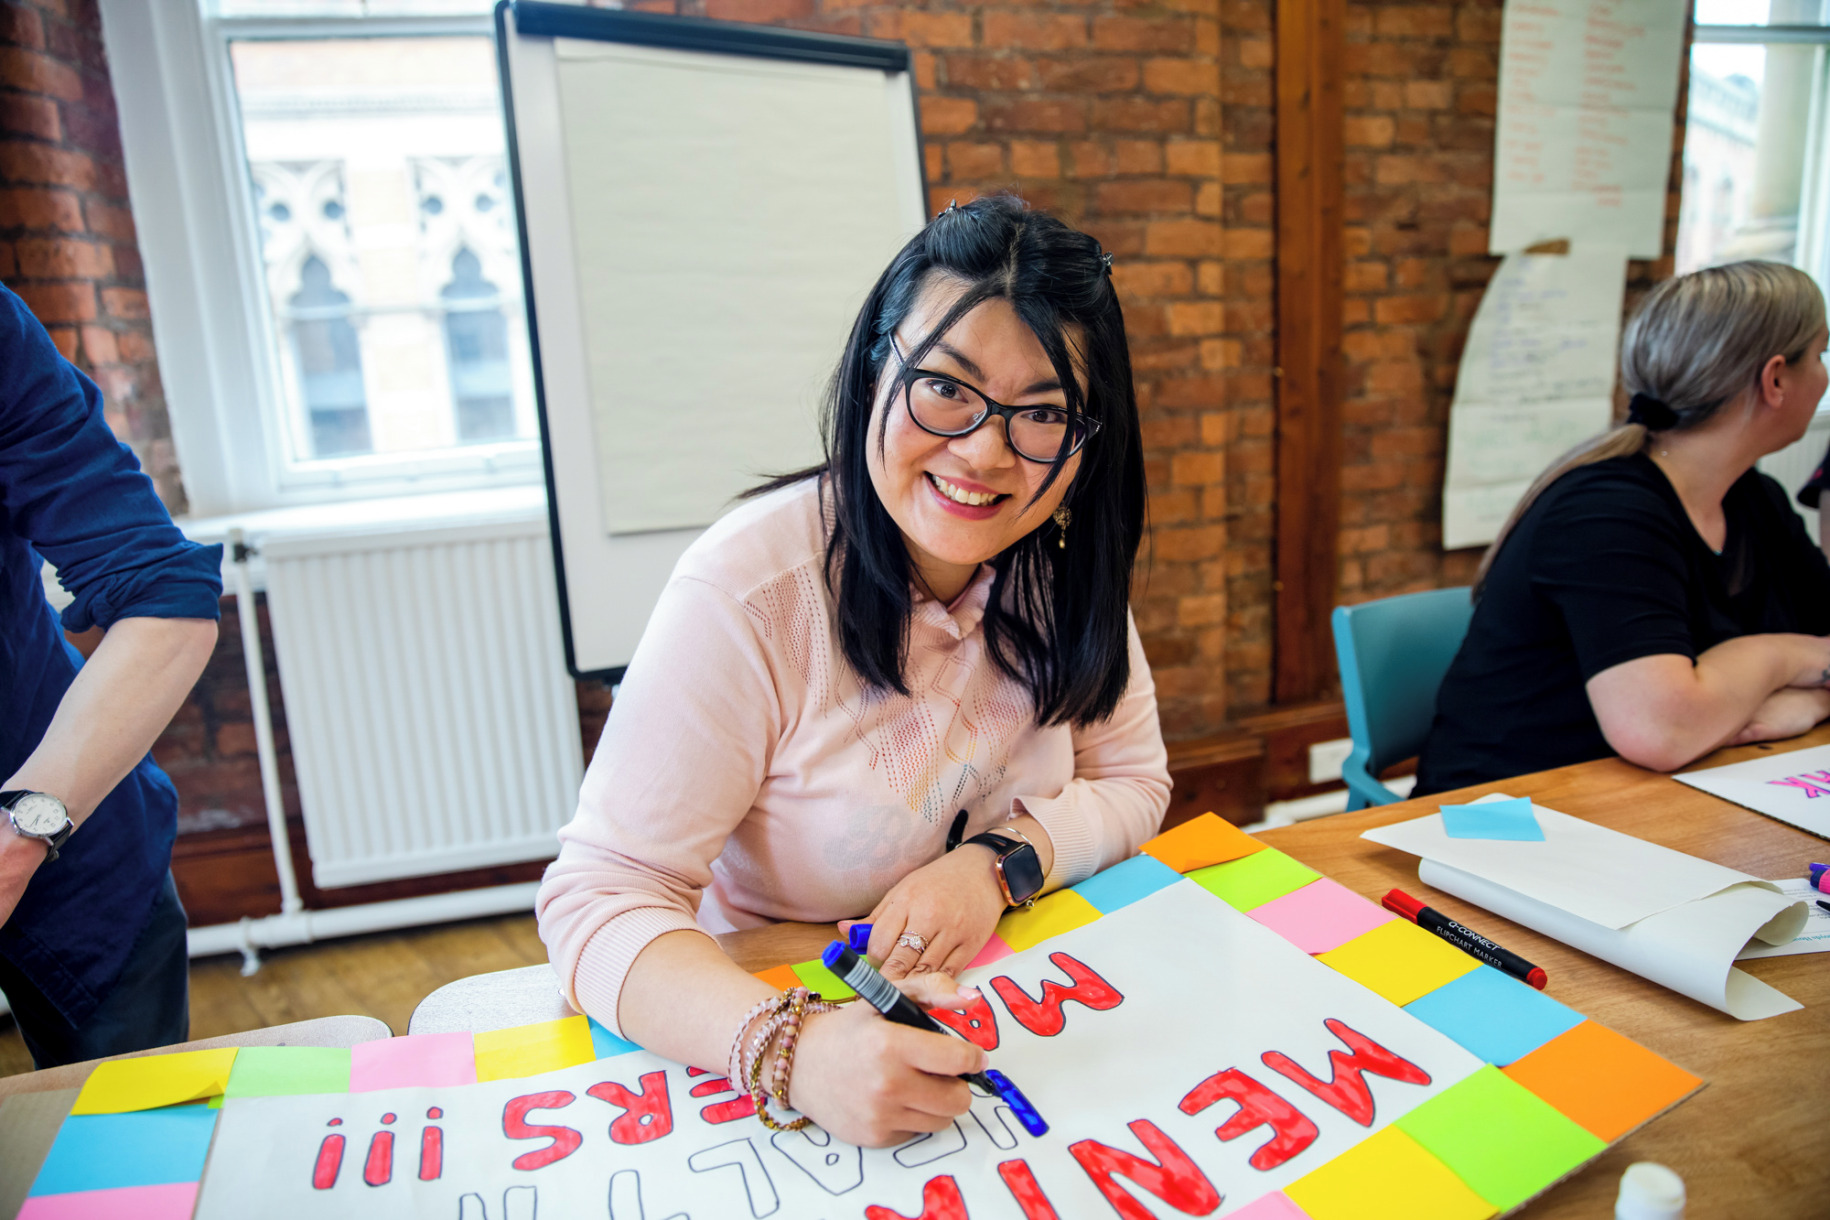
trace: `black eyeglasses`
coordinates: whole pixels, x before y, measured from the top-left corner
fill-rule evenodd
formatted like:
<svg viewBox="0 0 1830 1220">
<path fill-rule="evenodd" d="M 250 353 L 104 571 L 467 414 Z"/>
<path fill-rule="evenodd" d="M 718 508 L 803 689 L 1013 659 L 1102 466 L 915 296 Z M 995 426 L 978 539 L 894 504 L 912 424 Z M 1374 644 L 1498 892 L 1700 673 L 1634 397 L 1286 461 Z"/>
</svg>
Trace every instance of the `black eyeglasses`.
<svg viewBox="0 0 1830 1220">
<path fill-rule="evenodd" d="M 995 416 L 1003 417 L 1010 449 L 1029 461 L 1047 464 L 1075 454 L 1098 429 L 1101 423 L 1082 414 L 1072 418 L 1064 405 L 1008 406 L 997 402 L 975 387 L 954 377 L 916 368 L 909 373 L 903 394 L 911 420 L 928 433 L 950 438 L 966 436 Z M 907 361 L 893 334 L 890 342 L 899 360 Z"/>
</svg>

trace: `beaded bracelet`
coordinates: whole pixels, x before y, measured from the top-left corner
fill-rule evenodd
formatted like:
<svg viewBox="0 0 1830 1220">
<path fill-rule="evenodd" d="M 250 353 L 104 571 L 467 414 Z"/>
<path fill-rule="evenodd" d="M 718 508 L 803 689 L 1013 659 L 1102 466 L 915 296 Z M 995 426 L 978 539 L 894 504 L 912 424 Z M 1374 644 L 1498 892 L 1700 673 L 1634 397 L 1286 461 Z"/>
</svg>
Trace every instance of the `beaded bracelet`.
<svg viewBox="0 0 1830 1220">
<path fill-rule="evenodd" d="M 807 1016 L 836 1010 L 836 1006 L 823 1001 L 816 995 L 809 995 L 807 1000 L 789 1013 L 774 1067 L 772 1095 L 782 1108 L 792 1109 L 788 1096 L 790 1079 L 796 1048 Z"/>
<path fill-rule="evenodd" d="M 778 994 L 761 1000 L 748 1011 L 737 1027 L 727 1057 L 727 1078 L 735 1090 L 743 1078 L 744 1060 L 742 1052 L 747 1031 L 756 1019 L 772 1009 L 779 1009 L 785 998 Z"/>
<path fill-rule="evenodd" d="M 770 1112 L 769 1105 L 772 1096 L 783 1109 L 791 1109 L 787 1100 L 793 1052 L 802 1022 L 807 1014 L 832 1011 L 837 1006 L 826 1003 L 802 986 L 789 992 L 785 1004 L 772 1013 L 755 1045 L 758 1051 L 748 1064 L 745 1078 L 757 1116 L 769 1130 L 780 1132 L 801 1130 L 813 1121 L 805 1115 L 785 1122 Z M 771 1067 L 769 1087 L 765 1088 L 762 1052 L 779 1033 L 784 1040 Z"/>
</svg>

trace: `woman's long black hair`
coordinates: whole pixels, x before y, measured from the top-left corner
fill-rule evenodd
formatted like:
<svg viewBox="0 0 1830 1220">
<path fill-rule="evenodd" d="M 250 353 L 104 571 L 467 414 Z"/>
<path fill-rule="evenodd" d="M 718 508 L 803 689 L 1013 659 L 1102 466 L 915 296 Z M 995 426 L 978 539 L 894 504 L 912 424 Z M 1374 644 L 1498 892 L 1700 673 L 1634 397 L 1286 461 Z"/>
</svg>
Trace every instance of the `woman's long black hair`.
<svg viewBox="0 0 1830 1220">
<path fill-rule="evenodd" d="M 935 329 L 906 354 L 890 410 L 933 345 L 970 311 L 990 299 L 1006 300 L 1037 338 L 1058 374 L 1071 416 L 1085 413 L 1101 425 L 1080 451 L 1081 465 L 1063 501 L 1073 515 L 1065 538 L 1051 526 L 1034 530 L 991 561 L 996 574 L 982 623 L 993 662 L 1029 690 L 1038 723 L 1083 725 L 1107 718 L 1117 707 L 1129 679 L 1127 620 L 1130 580 L 1146 517 L 1145 475 L 1127 339 L 1107 260 L 1096 240 L 1004 194 L 949 208 L 911 239 L 880 277 L 862 307 L 827 395 L 822 422 L 825 463 L 771 480 L 752 495 L 825 474 L 835 520 L 826 551 L 826 580 L 834 595 L 841 650 L 867 685 L 908 693 L 904 678 L 913 566 L 900 531 L 872 486 L 867 461 L 878 383 L 891 353 L 890 337 L 911 312 L 924 286 L 944 279 L 964 289 Z M 1068 459 L 1054 461 L 1037 495 L 1054 485 Z M 1088 389 L 1082 397 L 1072 355 L 1083 359 Z"/>
</svg>

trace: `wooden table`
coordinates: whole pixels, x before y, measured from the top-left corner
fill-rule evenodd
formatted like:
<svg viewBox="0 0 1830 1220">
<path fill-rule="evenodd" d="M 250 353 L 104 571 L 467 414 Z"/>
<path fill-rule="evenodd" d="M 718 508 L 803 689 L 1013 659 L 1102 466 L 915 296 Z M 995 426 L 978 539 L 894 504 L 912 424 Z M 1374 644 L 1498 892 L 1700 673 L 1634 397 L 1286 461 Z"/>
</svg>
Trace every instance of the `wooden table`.
<svg viewBox="0 0 1830 1220">
<path fill-rule="evenodd" d="M 1416 857 L 1360 839 L 1363 830 L 1432 813 L 1439 804 L 1503 792 L 1765 878 L 1803 876 L 1806 862 L 1830 857 L 1825 841 L 1620 760 L 1606 760 L 1269 831 L 1259 837 L 1372 900 L 1401 887 L 1547 969 L 1548 994 L 1703 1077 L 1709 1086 L 1671 1113 L 1617 1144 L 1593 1164 L 1525 1209 L 1530 1220 L 1574 1220 L 1611 1215 L 1619 1176 L 1635 1160 L 1670 1164 L 1686 1179 L 1691 1217 L 1780 1219 L 1830 1216 L 1830 957 L 1812 954 L 1749 961 L 1741 967 L 1806 1005 L 1804 1010 L 1757 1022 L 1742 1022 L 1419 883 Z M 431 993 L 411 1017 L 412 1033 L 490 1029 L 570 1015 L 550 966 L 536 966 L 465 979 Z M 814 957 L 836 934 L 831 925 L 786 924 L 718 938 L 739 964 L 752 971 Z M 1788 742 L 1720 751 L 1698 765 L 1715 765 L 1830 742 L 1830 725 Z"/>
<path fill-rule="evenodd" d="M 102 1059 L 0 1078 L 0 1219 L 14 1220 L 79 1089 Z M 340 1016 L 313 1019 L 109 1057 L 120 1058 L 227 1047 L 270 1046 L 350 1047 L 358 1043 L 392 1036 L 388 1025 L 372 1017 Z"/>
</svg>

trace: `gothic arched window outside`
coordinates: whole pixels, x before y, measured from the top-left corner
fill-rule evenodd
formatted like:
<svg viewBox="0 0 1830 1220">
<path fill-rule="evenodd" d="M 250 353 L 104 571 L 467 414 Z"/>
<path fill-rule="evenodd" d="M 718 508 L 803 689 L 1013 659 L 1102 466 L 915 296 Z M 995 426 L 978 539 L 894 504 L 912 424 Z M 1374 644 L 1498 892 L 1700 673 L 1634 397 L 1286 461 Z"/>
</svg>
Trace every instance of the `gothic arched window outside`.
<svg viewBox="0 0 1830 1220">
<path fill-rule="evenodd" d="M 301 395 L 309 422 L 312 457 L 327 458 L 369 453 L 372 447 L 358 336 L 348 317 L 350 298 L 333 286 L 328 266 L 315 255 L 307 258 L 301 269 L 301 288 L 289 300 L 290 332 L 296 356 Z"/>
<path fill-rule="evenodd" d="M 507 327 L 497 287 L 483 277 L 479 258 L 466 246 L 453 257 L 452 280 L 440 291 L 444 304 L 448 362 L 460 444 L 515 439 L 516 429 Z"/>
</svg>

